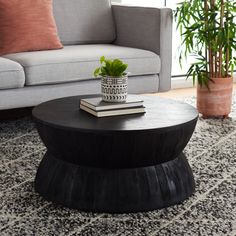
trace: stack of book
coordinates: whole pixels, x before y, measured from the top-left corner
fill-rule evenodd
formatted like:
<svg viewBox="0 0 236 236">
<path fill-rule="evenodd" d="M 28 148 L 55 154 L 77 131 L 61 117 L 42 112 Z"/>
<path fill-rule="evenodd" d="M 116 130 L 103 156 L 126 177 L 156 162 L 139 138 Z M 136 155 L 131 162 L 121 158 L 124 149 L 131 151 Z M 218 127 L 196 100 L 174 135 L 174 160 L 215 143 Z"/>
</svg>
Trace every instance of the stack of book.
<svg viewBox="0 0 236 236">
<path fill-rule="evenodd" d="M 139 99 L 137 99 L 137 97 L 128 96 L 126 102 L 118 103 L 110 103 L 102 101 L 102 97 L 89 98 L 85 98 L 80 100 L 80 109 L 81 109 L 97 117 L 115 116 L 119 115 L 134 114 L 141 113 L 145 113 L 145 108 L 143 104 L 143 100 Z"/>
</svg>

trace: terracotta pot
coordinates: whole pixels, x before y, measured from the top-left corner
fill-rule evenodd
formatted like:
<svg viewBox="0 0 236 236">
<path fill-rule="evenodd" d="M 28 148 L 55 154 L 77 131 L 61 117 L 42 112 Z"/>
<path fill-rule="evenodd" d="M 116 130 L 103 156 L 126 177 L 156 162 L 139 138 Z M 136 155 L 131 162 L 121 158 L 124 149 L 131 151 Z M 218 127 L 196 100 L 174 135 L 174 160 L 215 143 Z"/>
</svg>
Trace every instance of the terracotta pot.
<svg viewBox="0 0 236 236">
<path fill-rule="evenodd" d="M 197 86 L 197 107 L 198 111 L 202 114 L 204 118 L 211 117 L 228 117 L 228 116 L 231 111 L 232 97 L 233 83 L 233 79 L 234 78 L 231 77 L 227 78 L 213 78 L 211 79 L 215 82 L 209 82 L 209 86 L 210 90 L 209 90 L 204 86 L 200 87 L 200 85 Z"/>
</svg>

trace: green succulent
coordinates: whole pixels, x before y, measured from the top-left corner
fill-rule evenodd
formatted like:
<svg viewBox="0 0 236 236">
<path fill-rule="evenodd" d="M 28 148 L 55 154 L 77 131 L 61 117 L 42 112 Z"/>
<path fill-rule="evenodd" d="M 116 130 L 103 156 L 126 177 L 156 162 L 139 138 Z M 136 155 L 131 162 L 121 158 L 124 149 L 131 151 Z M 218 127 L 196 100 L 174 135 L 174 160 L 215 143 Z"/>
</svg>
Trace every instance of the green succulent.
<svg viewBox="0 0 236 236">
<path fill-rule="evenodd" d="M 110 60 L 106 59 L 103 55 L 100 59 L 100 63 L 102 65 L 96 69 L 95 68 L 94 75 L 96 77 L 100 76 L 103 77 L 108 76 L 117 77 L 121 77 L 127 74 L 125 72 L 128 66 L 128 65 L 123 63 L 122 61 L 118 59 Z"/>
</svg>

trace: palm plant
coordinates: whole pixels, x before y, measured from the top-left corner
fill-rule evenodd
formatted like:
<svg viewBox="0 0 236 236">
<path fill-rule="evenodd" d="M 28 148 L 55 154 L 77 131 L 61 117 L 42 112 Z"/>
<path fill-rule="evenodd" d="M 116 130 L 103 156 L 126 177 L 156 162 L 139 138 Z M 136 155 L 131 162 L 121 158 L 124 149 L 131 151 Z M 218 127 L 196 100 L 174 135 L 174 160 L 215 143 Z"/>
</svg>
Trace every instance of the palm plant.
<svg viewBox="0 0 236 236">
<path fill-rule="evenodd" d="M 187 77 L 192 76 L 194 84 L 196 79 L 201 87 L 204 85 L 207 87 L 212 78 L 227 78 L 231 76 L 236 65 L 236 57 L 233 57 L 233 51 L 236 50 L 236 25 L 235 21 L 236 15 L 236 4 L 235 0 L 185 0 L 178 4 L 174 15 L 182 37 L 182 41 L 179 59 L 180 63 L 182 63 L 182 59 L 187 57 L 189 55 L 194 55 L 196 60 L 191 65 L 187 73 Z"/>
</svg>

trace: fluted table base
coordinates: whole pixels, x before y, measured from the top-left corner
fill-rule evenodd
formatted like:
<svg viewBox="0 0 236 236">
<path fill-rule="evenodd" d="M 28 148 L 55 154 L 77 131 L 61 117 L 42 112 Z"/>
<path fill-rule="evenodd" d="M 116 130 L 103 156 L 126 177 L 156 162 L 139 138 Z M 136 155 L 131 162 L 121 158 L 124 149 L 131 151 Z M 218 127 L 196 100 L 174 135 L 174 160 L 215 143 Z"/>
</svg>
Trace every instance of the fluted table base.
<svg viewBox="0 0 236 236">
<path fill-rule="evenodd" d="M 147 211 L 166 207 L 180 202 L 186 199 L 194 192 L 195 186 L 193 174 L 184 154 L 182 153 L 176 158 L 171 161 L 157 165 L 131 169 L 103 169 L 76 165 L 60 160 L 48 153 L 46 153 L 39 167 L 35 181 L 35 189 L 46 199 L 63 205 L 72 208 L 80 209 L 84 211 L 103 212 L 117 213 Z"/>
</svg>

